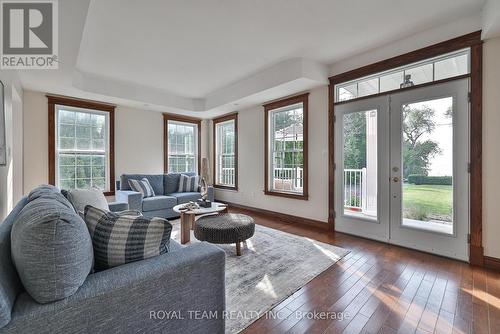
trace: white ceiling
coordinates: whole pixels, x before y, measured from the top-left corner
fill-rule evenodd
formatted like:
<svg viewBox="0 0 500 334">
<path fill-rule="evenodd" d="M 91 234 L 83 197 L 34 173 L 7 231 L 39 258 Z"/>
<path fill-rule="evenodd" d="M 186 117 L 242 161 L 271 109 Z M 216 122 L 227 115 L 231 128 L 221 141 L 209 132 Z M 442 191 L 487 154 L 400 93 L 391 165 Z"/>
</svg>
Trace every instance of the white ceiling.
<svg viewBox="0 0 500 334">
<path fill-rule="evenodd" d="M 290 94 L 326 83 L 330 65 L 336 62 L 432 28 L 470 16 L 480 14 L 484 0 L 349 0 L 201 0 L 197 1 L 171 0 L 127 1 L 119 0 L 60 0 L 60 71 L 34 71 L 21 73 L 22 85 L 30 89 L 104 100 L 159 110 L 188 111 L 209 116 L 234 109 L 236 103 L 240 106 L 256 103 Z"/>
</svg>

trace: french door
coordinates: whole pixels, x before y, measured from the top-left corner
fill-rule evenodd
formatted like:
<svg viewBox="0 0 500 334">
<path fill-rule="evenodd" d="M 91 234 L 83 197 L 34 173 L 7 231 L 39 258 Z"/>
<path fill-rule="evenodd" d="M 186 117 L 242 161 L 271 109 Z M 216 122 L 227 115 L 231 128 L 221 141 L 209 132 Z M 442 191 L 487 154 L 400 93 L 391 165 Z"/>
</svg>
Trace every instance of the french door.
<svg viewBox="0 0 500 334">
<path fill-rule="evenodd" d="M 468 79 L 464 79 L 341 104 L 335 106 L 335 194 L 336 230 L 458 259 L 468 261 L 469 201 L 468 153 L 469 149 L 469 126 Z"/>
</svg>

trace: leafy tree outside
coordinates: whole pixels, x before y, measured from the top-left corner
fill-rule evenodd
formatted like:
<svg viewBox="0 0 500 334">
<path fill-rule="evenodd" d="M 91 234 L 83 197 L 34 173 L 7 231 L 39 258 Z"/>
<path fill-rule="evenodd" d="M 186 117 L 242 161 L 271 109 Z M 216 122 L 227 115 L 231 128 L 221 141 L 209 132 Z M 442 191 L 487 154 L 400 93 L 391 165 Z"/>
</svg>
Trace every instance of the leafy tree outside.
<svg viewBox="0 0 500 334">
<path fill-rule="evenodd" d="M 403 120 L 402 124 L 403 138 L 403 176 L 406 180 L 410 174 L 418 174 L 427 176 L 429 172 L 430 160 L 437 155 L 442 153 L 438 143 L 429 139 L 423 140 L 421 139 L 423 135 L 432 133 L 435 129 L 436 125 L 434 119 L 435 111 L 426 105 L 416 108 L 405 105 L 402 111 L 402 116 Z"/>
</svg>

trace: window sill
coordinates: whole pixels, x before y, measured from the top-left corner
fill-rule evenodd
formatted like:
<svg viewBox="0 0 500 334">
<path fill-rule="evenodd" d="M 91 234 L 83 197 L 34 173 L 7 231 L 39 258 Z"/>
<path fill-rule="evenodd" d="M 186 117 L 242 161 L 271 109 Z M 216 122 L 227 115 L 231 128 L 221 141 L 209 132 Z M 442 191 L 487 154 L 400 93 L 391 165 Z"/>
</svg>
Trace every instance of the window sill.
<svg viewBox="0 0 500 334">
<path fill-rule="evenodd" d="M 233 186 L 214 185 L 213 186 L 214 188 L 223 190 L 227 190 L 238 191 L 238 187 L 236 186 L 233 187 Z"/>
<path fill-rule="evenodd" d="M 272 191 L 266 190 L 264 191 L 265 195 L 269 195 L 273 196 L 282 197 L 293 199 L 302 200 L 308 200 L 308 194 L 298 194 L 282 192 Z"/>
</svg>

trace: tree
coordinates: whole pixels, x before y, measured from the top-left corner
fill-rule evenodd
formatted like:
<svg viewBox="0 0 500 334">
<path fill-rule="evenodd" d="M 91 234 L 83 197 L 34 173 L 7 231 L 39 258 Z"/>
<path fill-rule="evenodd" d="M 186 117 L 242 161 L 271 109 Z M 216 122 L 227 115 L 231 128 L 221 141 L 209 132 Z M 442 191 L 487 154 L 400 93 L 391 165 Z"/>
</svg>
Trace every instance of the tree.
<svg viewBox="0 0 500 334">
<path fill-rule="evenodd" d="M 402 111 L 403 123 L 403 156 L 404 166 L 403 175 L 405 179 L 412 174 L 428 175 L 430 161 L 433 157 L 442 152 L 437 143 L 429 139 L 421 140 L 423 134 L 429 134 L 433 132 L 435 128 L 435 123 L 433 119 L 435 112 L 433 109 L 427 106 L 412 107 L 405 105 Z"/>
<path fill-rule="evenodd" d="M 356 112 L 344 115 L 344 169 L 361 169 L 366 167 L 366 112 Z"/>
</svg>

